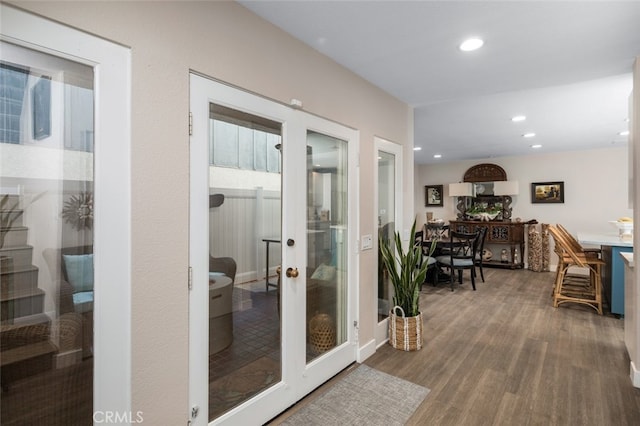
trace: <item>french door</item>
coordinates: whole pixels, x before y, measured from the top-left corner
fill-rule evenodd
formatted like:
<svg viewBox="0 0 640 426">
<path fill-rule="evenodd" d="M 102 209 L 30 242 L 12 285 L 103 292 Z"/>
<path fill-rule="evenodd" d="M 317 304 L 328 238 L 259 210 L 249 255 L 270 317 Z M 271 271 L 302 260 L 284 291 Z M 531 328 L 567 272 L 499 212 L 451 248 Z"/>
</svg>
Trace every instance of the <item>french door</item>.
<svg viewBox="0 0 640 426">
<path fill-rule="evenodd" d="M 356 222 L 357 179 L 354 171 L 357 148 L 357 131 L 192 73 L 190 81 L 191 115 L 190 276 L 190 408 L 192 424 L 261 424 L 274 417 L 355 360 L 356 354 Z"/>
</svg>

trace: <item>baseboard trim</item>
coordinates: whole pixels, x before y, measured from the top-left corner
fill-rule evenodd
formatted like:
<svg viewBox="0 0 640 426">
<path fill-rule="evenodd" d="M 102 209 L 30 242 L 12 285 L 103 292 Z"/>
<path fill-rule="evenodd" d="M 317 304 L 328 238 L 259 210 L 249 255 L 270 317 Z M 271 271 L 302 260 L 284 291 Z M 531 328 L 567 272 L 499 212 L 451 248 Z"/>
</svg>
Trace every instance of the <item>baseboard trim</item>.
<svg viewBox="0 0 640 426">
<path fill-rule="evenodd" d="M 631 361 L 630 364 L 630 376 L 633 386 L 637 388 L 640 388 L 640 372 L 635 366 L 633 361 Z"/>
<path fill-rule="evenodd" d="M 374 338 L 359 348 L 357 352 L 356 357 L 357 362 L 361 363 L 362 362 L 374 354 L 376 350 L 375 342 Z"/>
</svg>

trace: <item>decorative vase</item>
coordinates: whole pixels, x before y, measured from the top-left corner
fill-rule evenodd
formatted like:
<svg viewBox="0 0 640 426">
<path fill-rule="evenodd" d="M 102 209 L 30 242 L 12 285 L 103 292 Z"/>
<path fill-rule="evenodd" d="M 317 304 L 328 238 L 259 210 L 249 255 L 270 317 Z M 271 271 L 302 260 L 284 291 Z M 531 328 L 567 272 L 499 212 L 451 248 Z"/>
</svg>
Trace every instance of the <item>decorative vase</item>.
<svg viewBox="0 0 640 426">
<path fill-rule="evenodd" d="M 400 306 L 395 306 L 391 311 L 389 317 L 389 344 L 396 349 L 407 351 L 413 351 L 421 349 L 422 345 L 422 334 L 423 326 L 421 313 L 413 317 L 406 317 L 404 311 Z M 395 311 L 400 311 L 401 315 L 397 315 Z"/>
<path fill-rule="evenodd" d="M 490 249 L 486 248 L 484 250 L 483 248 L 482 258 L 487 261 L 491 259 L 493 255 L 493 254 Z"/>
<path fill-rule="evenodd" d="M 309 338 L 312 351 L 316 354 L 321 354 L 335 347 L 336 345 L 336 339 L 335 326 L 333 320 L 328 314 L 322 313 L 315 315 L 309 322 Z"/>
</svg>

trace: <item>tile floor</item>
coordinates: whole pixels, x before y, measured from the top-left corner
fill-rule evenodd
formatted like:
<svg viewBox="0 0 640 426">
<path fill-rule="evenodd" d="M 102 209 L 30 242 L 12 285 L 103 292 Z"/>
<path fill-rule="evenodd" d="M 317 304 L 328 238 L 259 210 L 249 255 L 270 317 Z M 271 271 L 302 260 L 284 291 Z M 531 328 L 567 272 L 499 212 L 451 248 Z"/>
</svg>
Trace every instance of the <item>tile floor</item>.
<svg viewBox="0 0 640 426">
<path fill-rule="evenodd" d="M 280 361 L 280 320 L 277 308 L 277 292 L 272 289 L 266 292 L 263 281 L 236 285 L 233 291 L 233 341 L 229 347 L 215 354 L 210 356 L 210 381 L 223 377 L 244 366 L 264 356 Z"/>
</svg>

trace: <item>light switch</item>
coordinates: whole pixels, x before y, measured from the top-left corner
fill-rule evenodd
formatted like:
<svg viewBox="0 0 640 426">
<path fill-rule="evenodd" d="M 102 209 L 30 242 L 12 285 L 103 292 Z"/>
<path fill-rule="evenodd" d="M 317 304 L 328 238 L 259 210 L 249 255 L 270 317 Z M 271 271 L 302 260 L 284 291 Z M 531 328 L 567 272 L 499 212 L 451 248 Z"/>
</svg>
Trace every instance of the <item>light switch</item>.
<svg viewBox="0 0 640 426">
<path fill-rule="evenodd" d="M 366 234 L 368 235 L 363 235 L 361 239 L 361 249 L 364 250 L 372 249 L 373 245 L 372 244 L 372 235 L 370 234 Z"/>
</svg>

